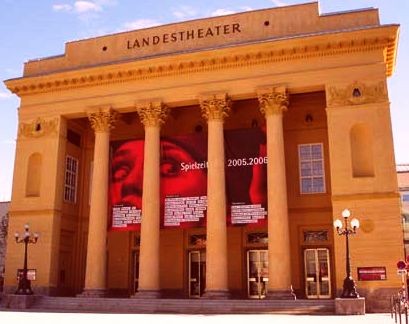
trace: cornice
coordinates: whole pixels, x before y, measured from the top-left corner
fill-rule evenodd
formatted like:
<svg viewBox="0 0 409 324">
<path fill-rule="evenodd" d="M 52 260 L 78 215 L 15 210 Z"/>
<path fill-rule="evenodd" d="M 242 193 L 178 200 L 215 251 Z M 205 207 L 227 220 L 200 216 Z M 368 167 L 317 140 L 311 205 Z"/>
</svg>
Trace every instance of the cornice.
<svg viewBox="0 0 409 324">
<path fill-rule="evenodd" d="M 397 37 L 392 38 L 382 38 L 377 37 L 355 40 L 328 42 L 306 46 L 283 47 L 276 49 L 264 49 L 242 52 L 246 54 L 231 54 L 219 55 L 215 54 L 206 59 L 186 59 L 173 64 L 163 64 L 146 60 L 144 67 L 135 68 L 123 66 L 127 64 L 119 65 L 115 71 L 102 71 L 101 67 L 90 69 L 82 69 L 71 72 L 72 76 L 67 76 L 67 73 L 57 73 L 49 75 L 12 79 L 5 82 L 10 91 L 19 96 L 58 91 L 132 81 L 211 71 L 288 61 L 352 53 L 385 50 L 386 54 L 387 76 L 391 75 L 394 67 Z"/>
</svg>

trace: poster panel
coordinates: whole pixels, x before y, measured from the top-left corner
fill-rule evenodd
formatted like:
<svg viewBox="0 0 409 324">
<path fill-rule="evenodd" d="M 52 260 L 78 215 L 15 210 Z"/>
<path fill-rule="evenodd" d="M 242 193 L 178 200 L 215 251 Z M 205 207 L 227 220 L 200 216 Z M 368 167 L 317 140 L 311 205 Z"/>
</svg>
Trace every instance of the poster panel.
<svg viewBox="0 0 409 324">
<path fill-rule="evenodd" d="M 167 228 L 184 227 L 198 227 L 206 225 L 207 194 L 207 134 L 201 133 L 188 135 L 161 138 L 160 147 L 160 195 L 161 227 Z M 241 225 L 245 224 L 262 225 L 266 220 L 267 215 L 266 196 L 266 171 L 265 136 L 260 129 L 225 130 L 226 195 L 227 199 L 227 225 Z M 117 142 L 111 143 L 110 191 L 109 204 L 112 217 L 110 226 L 112 230 L 139 230 L 142 214 L 142 196 L 144 141 L 140 139 Z"/>
<path fill-rule="evenodd" d="M 227 205 L 228 205 L 227 216 L 228 225 L 243 225 L 247 224 L 256 225 L 262 225 L 266 223 L 267 217 L 267 170 L 266 141 L 265 133 L 259 128 L 253 128 L 249 129 L 241 129 L 225 131 L 226 183 Z"/>
</svg>

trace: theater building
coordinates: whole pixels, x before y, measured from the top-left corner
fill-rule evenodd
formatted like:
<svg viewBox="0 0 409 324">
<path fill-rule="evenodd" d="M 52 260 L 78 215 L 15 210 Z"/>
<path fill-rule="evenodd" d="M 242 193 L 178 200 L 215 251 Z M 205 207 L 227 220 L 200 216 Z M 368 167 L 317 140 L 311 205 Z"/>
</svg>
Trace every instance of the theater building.
<svg viewBox="0 0 409 324">
<path fill-rule="evenodd" d="M 289 298 L 293 292 L 301 299 L 332 299 L 340 295 L 345 275 L 345 237 L 338 235 L 332 224 L 348 208 L 361 225 L 356 235 L 350 237 L 352 275 L 369 306 L 385 299 L 401 285 L 396 272 L 396 262 L 403 257 L 403 235 L 393 147 L 387 81 L 395 66 L 399 25 L 381 25 L 377 8 L 320 15 L 317 1 L 305 4 L 252 11 L 125 32 L 66 43 L 65 54 L 26 62 L 22 77 L 5 81 L 8 89 L 21 98 L 12 199 L 9 214 L 9 233 L 22 232 L 25 223 L 41 235 L 38 244 L 29 247 L 29 267 L 37 274 L 31 285 L 36 294 L 63 296 L 113 296 L 197 298 Z M 6 261 L 5 290 L 13 292 L 16 286 L 16 272 L 23 263 L 23 248 L 9 235 Z"/>
</svg>

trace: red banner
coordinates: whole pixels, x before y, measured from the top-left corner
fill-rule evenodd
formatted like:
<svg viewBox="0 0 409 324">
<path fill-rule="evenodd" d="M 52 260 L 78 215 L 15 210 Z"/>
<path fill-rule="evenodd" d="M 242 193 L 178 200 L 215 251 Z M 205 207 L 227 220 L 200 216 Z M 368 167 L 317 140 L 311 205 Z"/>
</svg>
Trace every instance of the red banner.
<svg viewBox="0 0 409 324">
<path fill-rule="evenodd" d="M 206 225 L 207 194 L 207 134 L 200 133 L 161 139 L 160 148 L 160 188 L 161 226 L 166 228 L 179 227 L 198 227 Z M 225 131 L 226 193 L 228 206 L 227 215 L 228 225 L 237 225 L 250 224 L 259 225 L 265 223 L 267 217 L 266 204 L 266 167 L 267 161 L 265 149 L 265 136 L 260 129 L 253 129 L 233 130 Z M 143 157 L 144 151 L 144 140 L 139 139 L 111 143 L 110 208 L 112 212 L 111 229 L 116 230 L 136 230 L 140 228 L 142 212 Z"/>
</svg>

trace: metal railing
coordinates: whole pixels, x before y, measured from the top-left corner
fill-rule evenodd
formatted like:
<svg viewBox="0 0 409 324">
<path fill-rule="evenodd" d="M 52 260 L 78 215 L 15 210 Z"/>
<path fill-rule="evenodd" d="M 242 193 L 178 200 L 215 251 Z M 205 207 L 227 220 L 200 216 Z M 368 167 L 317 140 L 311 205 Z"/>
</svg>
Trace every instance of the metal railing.
<svg viewBox="0 0 409 324">
<path fill-rule="evenodd" d="M 391 316 L 392 320 L 394 318 L 395 323 L 403 324 L 404 319 L 404 324 L 408 324 L 409 303 L 405 293 L 405 289 L 401 289 L 396 296 L 391 296 L 390 302 L 391 304 Z"/>
</svg>

